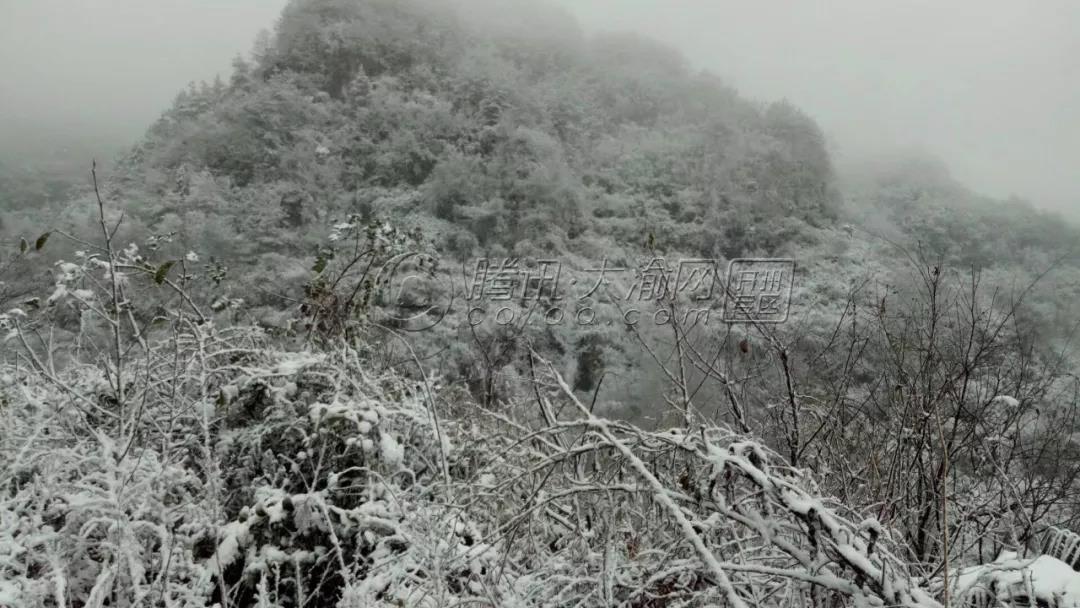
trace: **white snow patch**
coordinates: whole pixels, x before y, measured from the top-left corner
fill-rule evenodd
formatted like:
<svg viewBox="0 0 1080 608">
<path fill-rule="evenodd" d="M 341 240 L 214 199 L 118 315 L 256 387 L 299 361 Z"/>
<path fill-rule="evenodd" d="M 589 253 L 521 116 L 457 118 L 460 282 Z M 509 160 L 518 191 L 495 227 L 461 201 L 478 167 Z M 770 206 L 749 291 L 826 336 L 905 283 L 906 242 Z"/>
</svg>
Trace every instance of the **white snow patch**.
<svg viewBox="0 0 1080 608">
<path fill-rule="evenodd" d="M 80 270 L 80 265 L 68 262 L 60 261 L 55 264 L 66 279 L 74 278 Z"/>
<path fill-rule="evenodd" d="M 388 433 L 382 433 L 380 437 L 380 447 L 383 461 L 388 465 L 395 468 L 402 466 L 404 462 L 404 451 L 402 446 Z"/>
<path fill-rule="evenodd" d="M 306 367 L 320 363 L 324 357 L 311 353 L 290 353 L 283 356 L 276 366 L 275 373 L 279 375 L 291 375 L 295 374 Z"/>
<path fill-rule="evenodd" d="M 1029 577 L 1036 597 L 1045 600 L 1059 599 L 1056 605 L 1067 606 L 1080 605 L 1080 573 L 1076 572 L 1067 564 L 1051 556 L 1043 555 L 1032 560 L 1019 558 L 1015 552 L 1004 552 L 992 563 L 962 569 L 958 573 L 952 586 L 956 591 L 964 592 L 976 587 L 990 588 L 992 582 L 997 588 L 1014 590 L 1018 594 L 1023 594 Z"/>
<path fill-rule="evenodd" d="M 53 304 L 62 298 L 67 295 L 67 289 L 65 285 L 61 283 L 56 285 L 55 291 L 51 294 L 47 300 L 47 304 Z"/>
<path fill-rule="evenodd" d="M 239 556 L 240 548 L 248 542 L 250 535 L 249 524 L 238 522 L 231 522 L 223 528 L 223 537 L 210 563 L 217 564 L 224 567 L 232 563 Z"/>
<path fill-rule="evenodd" d="M 21 589 L 13 582 L 0 580 L 0 606 L 8 607 L 9 606 L 13 608 L 24 604 L 20 601 Z"/>
<path fill-rule="evenodd" d="M 1020 403 L 1017 399 L 1011 396 L 1004 395 L 1000 395 L 993 398 L 992 403 L 1006 407 L 1010 408 L 1014 408 L 1019 407 Z"/>
<path fill-rule="evenodd" d="M 239 390 L 236 386 L 231 384 L 225 386 L 221 388 L 221 394 L 222 398 L 226 403 L 230 403 L 236 399 L 238 395 Z"/>
</svg>

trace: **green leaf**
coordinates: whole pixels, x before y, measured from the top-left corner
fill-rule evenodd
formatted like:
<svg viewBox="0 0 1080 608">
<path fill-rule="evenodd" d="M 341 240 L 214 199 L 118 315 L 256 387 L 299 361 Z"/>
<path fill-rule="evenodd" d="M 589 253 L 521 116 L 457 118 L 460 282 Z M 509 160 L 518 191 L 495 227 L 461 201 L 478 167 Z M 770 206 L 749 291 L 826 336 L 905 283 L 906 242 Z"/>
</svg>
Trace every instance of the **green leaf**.
<svg viewBox="0 0 1080 608">
<path fill-rule="evenodd" d="M 25 238 L 20 238 L 20 254 L 24 253 L 28 250 L 29 246 L 29 245 Z"/>
<path fill-rule="evenodd" d="M 326 258 L 320 255 L 317 258 L 312 270 L 316 273 L 321 273 L 326 267 L 328 262 Z"/>
<path fill-rule="evenodd" d="M 37 238 L 35 242 L 35 250 L 37 251 L 42 249 L 45 245 L 51 233 L 47 232 Z"/>
<path fill-rule="evenodd" d="M 169 271 L 177 261 L 171 260 L 165 262 L 159 266 L 154 275 L 154 282 L 159 285 L 163 284 Z"/>
</svg>

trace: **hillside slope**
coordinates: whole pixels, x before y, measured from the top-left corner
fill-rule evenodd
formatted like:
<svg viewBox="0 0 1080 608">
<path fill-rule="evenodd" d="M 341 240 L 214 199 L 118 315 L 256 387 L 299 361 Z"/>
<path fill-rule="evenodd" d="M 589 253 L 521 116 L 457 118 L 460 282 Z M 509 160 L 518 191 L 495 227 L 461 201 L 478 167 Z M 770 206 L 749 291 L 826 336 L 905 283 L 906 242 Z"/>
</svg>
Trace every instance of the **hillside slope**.
<svg viewBox="0 0 1080 608">
<path fill-rule="evenodd" d="M 228 258 L 256 256 L 273 251 L 310 256 L 313 237 L 326 231 L 329 221 L 355 213 L 376 213 L 431 232 L 442 250 L 464 258 L 479 254 L 525 255 L 607 244 L 616 247 L 644 243 L 650 232 L 661 246 L 705 256 L 778 251 L 803 223 L 817 224 L 834 216 L 837 200 L 821 133 L 811 120 L 784 102 L 763 106 L 746 101 L 708 74 L 693 74 L 676 53 L 650 41 L 622 34 L 586 39 L 566 15 L 524 2 L 512 12 L 513 21 L 491 22 L 512 11 L 422 2 L 304 0 L 291 3 L 254 63 L 238 61 L 230 82 L 196 87 L 182 94 L 136 149 L 123 171 L 120 192 L 140 218 L 157 231 L 179 231 L 191 246 L 206 245 Z M 776 222 L 778 230 L 748 232 L 763 223 Z"/>
</svg>

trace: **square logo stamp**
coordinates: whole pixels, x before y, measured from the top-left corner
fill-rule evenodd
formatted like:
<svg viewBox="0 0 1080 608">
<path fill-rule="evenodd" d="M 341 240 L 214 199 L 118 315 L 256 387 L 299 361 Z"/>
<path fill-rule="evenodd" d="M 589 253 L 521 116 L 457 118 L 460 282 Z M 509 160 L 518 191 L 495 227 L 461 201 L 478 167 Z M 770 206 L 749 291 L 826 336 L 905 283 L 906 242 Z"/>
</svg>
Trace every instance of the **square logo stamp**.
<svg viewBox="0 0 1080 608">
<path fill-rule="evenodd" d="M 795 260 L 780 258 L 742 258 L 729 261 L 727 276 L 727 289 L 724 304 L 724 321 L 731 323 L 745 322 L 764 323 L 781 323 L 787 320 L 794 278 Z"/>
</svg>

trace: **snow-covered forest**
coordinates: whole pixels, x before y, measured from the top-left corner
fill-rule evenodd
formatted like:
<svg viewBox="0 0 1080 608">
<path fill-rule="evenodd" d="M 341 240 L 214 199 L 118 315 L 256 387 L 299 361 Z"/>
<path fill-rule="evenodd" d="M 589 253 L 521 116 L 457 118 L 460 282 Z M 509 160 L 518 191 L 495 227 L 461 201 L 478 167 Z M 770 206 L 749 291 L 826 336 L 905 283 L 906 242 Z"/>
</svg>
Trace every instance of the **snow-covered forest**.
<svg viewBox="0 0 1080 608">
<path fill-rule="evenodd" d="M 543 3 L 476 0 L 294 0 L 224 79 L 189 85 L 131 149 L 105 169 L 89 159 L 78 175 L 0 164 L 0 606 L 101 607 L 752 607 L 1080 607 L 1080 362 L 1073 346 L 1080 292 L 1080 226 L 1020 201 L 983 197 L 957 182 L 940 162 L 908 155 L 839 170 L 815 121 L 792 103 L 753 101 L 659 42 L 634 34 L 586 34 L 568 13 Z M 730 263 L 748 259 L 792 263 L 783 318 L 731 320 L 724 300 L 738 294 Z M 675 264 L 699 263 L 719 291 L 644 290 L 659 260 L 676 288 Z M 514 259 L 513 297 L 477 302 L 477 272 Z M 542 272 L 557 260 L 559 279 Z"/>
</svg>

